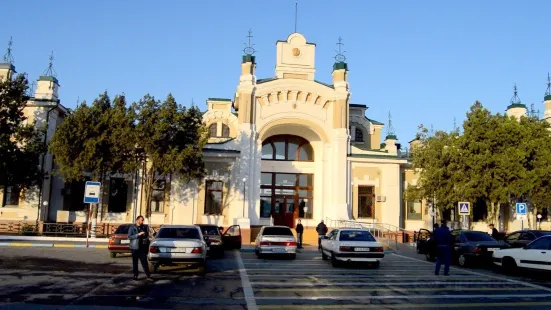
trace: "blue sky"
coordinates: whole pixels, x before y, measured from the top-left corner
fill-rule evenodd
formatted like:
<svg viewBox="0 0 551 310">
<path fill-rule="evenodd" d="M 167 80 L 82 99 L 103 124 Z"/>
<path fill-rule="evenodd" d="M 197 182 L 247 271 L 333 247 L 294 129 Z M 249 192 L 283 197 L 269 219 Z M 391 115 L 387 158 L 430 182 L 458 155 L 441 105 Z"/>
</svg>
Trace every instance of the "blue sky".
<svg viewBox="0 0 551 310">
<path fill-rule="evenodd" d="M 403 143 L 412 139 L 420 123 L 439 129 L 452 129 L 454 116 L 460 124 L 473 101 L 478 100 L 494 112 L 504 112 L 512 96 L 513 84 L 517 83 L 521 100 L 528 106 L 533 103 L 542 112 L 547 73 L 551 70 L 551 32 L 549 22 L 551 1 L 542 0 L 524 1 L 497 0 L 491 1 L 364 1 L 360 0 L 316 1 L 301 0 L 299 4 L 298 31 L 304 34 L 308 41 L 316 43 L 316 79 L 331 83 L 331 71 L 338 37 L 342 36 L 350 71 L 351 103 L 368 105 L 368 117 L 387 123 L 390 110 L 396 133 Z M 286 38 L 294 30 L 294 0 L 250 1 L 175 1 L 112 0 L 82 1 L 12 1 L 3 1 L 0 7 L 6 18 L 0 19 L 0 56 L 4 54 L 10 35 L 14 41 L 13 50 L 17 72 L 27 72 L 34 81 L 47 68 L 49 51 L 55 50 L 54 67 L 61 85 L 60 94 L 63 105 L 74 108 L 78 98 L 91 102 L 101 91 L 108 90 L 112 96 L 123 91 L 132 102 L 147 93 L 163 98 L 171 91 L 181 104 L 189 104 L 192 99 L 204 109 L 207 97 L 233 98 L 239 78 L 241 54 L 249 27 L 253 31 L 257 60 L 257 78 L 273 77 L 275 71 L 275 41 Z"/>
</svg>

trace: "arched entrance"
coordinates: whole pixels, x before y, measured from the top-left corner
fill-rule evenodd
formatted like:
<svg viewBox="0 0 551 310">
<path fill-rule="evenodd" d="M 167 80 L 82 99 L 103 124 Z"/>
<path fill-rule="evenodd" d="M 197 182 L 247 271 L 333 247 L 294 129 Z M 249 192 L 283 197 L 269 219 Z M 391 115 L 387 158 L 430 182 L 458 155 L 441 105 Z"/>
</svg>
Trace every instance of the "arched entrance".
<svg viewBox="0 0 551 310">
<path fill-rule="evenodd" d="M 314 163 L 314 148 L 308 140 L 298 136 L 285 134 L 271 136 L 262 142 L 262 161 L 271 161 L 280 168 L 269 171 L 263 171 L 261 175 L 260 198 L 260 217 L 272 217 L 275 225 L 295 226 L 297 218 L 311 219 L 313 215 L 314 189 L 314 173 L 302 172 L 297 162 L 301 162 L 302 166 Z"/>
</svg>

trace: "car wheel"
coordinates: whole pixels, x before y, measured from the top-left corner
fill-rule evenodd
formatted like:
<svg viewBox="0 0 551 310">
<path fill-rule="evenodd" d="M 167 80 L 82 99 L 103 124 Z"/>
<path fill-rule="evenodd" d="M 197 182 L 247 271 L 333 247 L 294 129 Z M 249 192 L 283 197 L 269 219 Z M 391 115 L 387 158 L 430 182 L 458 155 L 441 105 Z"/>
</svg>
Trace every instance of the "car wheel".
<svg viewBox="0 0 551 310">
<path fill-rule="evenodd" d="M 334 255 L 335 254 L 332 254 L 331 259 L 331 263 L 333 267 L 339 267 L 341 265 L 340 261 L 338 261 Z"/>
<path fill-rule="evenodd" d="M 322 260 L 328 260 L 328 256 L 324 253 L 323 248 L 321 252 L 322 256 Z"/>
<path fill-rule="evenodd" d="M 458 258 L 458 265 L 462 267 L 467 267 L 469 264 L 468 257 L 463 254 L 461 254 Z"/>
<path fill-rule="evenodd" d="M 514 273 L 518 267 L 515 260 L 511 257 L 504 257 L 502 260 L 502 267 L 505 273 Z"/>
<path fill-rule="evenodd" d="M 153 263 L 149 262 L 148 264 L 148 268 L 151 273 L 156 273 L 158 272 L 158 268 L 159 266 Z"/>
<path fill-rule="evenodd" d="M 111 252 L 110 253 L 110 258 L 116 258 L 117 253 Z"/>
<path fill-rule="evenodd" d="M 198 274 L 202 276 L 206 275 L 206 263 L 204 262 L 199 266 L 198 270 Z"/>
</svg>

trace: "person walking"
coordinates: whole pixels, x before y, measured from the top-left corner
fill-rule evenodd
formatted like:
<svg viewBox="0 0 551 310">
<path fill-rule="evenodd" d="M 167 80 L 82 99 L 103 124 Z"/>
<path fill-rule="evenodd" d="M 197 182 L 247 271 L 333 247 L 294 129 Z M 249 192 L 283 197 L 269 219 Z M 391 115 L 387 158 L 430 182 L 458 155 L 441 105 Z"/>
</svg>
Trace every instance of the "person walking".
<svg viewBox="0 0 551 310">
<path fill-rule="evenodd" d="M 328 230 L 327 226 L 325 225 L 323 220 L 321 220 L 321 222 L 317 225 L 316 230 L 316 231 L 318 234 L 318 250 L 321 250 L 321 237 L 326 235 Z"/>
<path fill-rule="evenodd" d="M 132 256 L 133 270 L 133 279 L 136 280 L 138 279 L 138 260 L 140 261 L 144 272 L 149 280 L 151 279 L 151 275 L 149 270 L 146 256 L 148 251 L 149 241 L 149 235 L 148 228 L 143 224 L 144 220 L 144 217 L 140 215 L 136 219 L 135 225 L 130 226 L 128 233 L 128 238 L 130 241 L 130 248 Z"/>
<path fill-rule="evenodd" d="M 298 219 L 298 222 L 295 229 L 296 229 L 297 237 L 298 248 L 301 249 L 302 247 L 303 233 L 304 229 L 300 219 Z"/>
<path fill-rule="evenodd" d="M 500 238 L 498 230 L 495 228 L 494 224 L 489 224 L 488 227 L 489 229 L 488 234 L 493 238 L 497 240 Z"/>
<path fill-rule="evenodd" d="M 441 264 L 444 263 L 444 275 L 449 277 L 449 271 L 450 267 L 452 250 L 453 244 L 453 238 L 448 227 L 447 227 L 445 222 L 442 222 L 441 226 L 434 231 L 434 236 L 437 249 L 437 259 L 435 267 L 435 275 L 439 275 Z"/>
</svg>

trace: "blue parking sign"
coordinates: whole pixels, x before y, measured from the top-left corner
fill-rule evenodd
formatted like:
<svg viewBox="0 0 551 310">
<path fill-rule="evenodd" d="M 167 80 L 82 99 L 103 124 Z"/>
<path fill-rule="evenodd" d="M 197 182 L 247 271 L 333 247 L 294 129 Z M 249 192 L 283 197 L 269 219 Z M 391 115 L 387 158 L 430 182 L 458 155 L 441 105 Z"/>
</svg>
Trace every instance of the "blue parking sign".
<svg viewBox="0 0 551 310">
<path fill-rule="evenodd" d="M 526 215 L 527 213 L 527 204 L 525 203 L 516 203 L 516 214 L 521 215 Z"/>
</svg>

